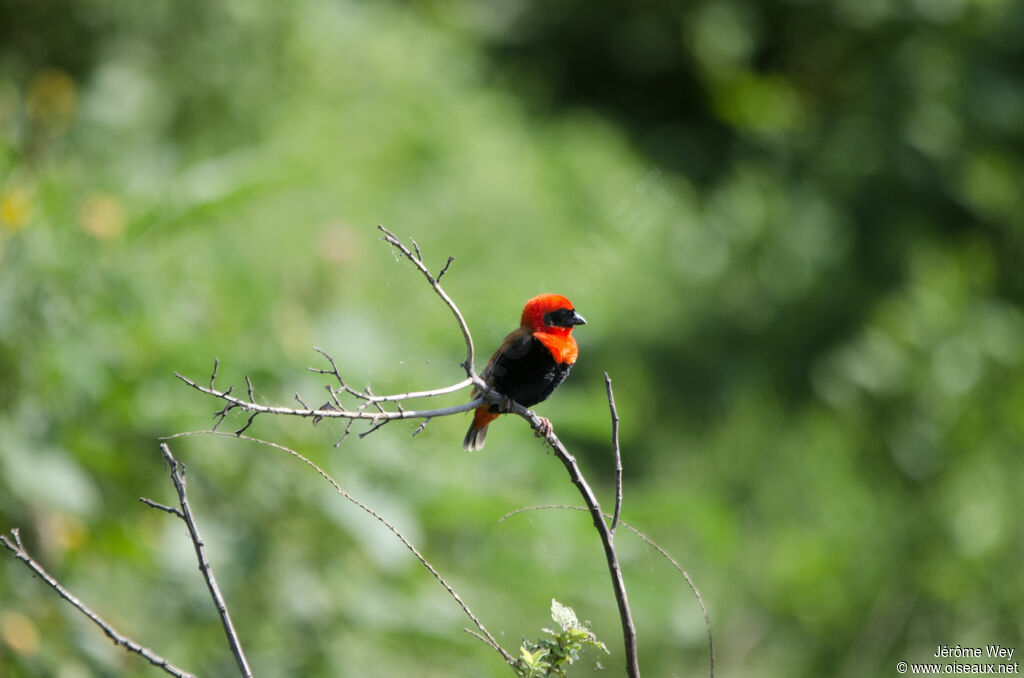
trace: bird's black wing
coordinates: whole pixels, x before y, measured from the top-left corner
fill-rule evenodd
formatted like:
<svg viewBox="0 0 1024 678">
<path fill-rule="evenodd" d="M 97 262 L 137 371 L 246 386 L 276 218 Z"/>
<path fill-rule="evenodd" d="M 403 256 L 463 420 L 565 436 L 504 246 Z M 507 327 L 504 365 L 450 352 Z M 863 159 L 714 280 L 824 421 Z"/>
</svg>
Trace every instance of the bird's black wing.
<svg viewBox="0 0 1024 678">
<path fill-rule="evenodd" d="M 572 365 L 557 362 L 549 349 L 526 329 L 521 328 L 507 336 L 481 376 L 498 392 L 528 407 L 545 400 L 566 377 Z"/>
</svg>

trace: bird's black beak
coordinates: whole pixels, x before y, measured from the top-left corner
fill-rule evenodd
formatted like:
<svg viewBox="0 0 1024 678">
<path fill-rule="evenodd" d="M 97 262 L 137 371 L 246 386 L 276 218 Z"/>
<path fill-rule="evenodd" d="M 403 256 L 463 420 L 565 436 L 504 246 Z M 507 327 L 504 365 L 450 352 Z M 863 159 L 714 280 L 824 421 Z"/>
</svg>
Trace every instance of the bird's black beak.
<svg viewBox="0 0 1024 678">
<path fill-rule="evenodd" d="M 580 315 L 574 311 L 569 321 L 571 325 L 586 325 L 587 321 Z"/>
</svg>

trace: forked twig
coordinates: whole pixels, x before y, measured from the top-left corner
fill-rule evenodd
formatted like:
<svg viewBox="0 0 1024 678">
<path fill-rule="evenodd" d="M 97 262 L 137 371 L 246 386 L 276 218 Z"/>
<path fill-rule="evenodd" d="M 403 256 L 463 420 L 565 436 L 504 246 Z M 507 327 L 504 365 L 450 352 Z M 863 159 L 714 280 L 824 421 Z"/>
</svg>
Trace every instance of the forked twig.
<svg viewBox="0 0 1024 678">
<path fill-rule="evenodd" d="M 484 384 L 475 373 L 474 364 L 474 347 L 471 334 L 463 316 L 458 308 L 440 285 L 440 278 L 450 265 L 454 257 L 449 258 L 440 275 L 433 277 L 425 265 L 420 255 L 418 245 L 414 244 L 416 251 L 416 256 L 392 233 L 381 225 L 377 225 L 378 230 L 385 234 L 383 239 L 401 252 L 426 278 L 435 291 L 453 313 L 463 335 L 467 352 L 463 366 L 468 377 L 473 380 L 474 385 L 480 386 Z"/>
<path fill-rule="evenodd" d="M 236 409 L 253 414 L 267 414 L 319 419 L 331 418 L 338 419 L 357 419 L 368 420 L 375 424 L 385 420 L 406 419 L 419 419 L 433 417 L 449 416 L 474 409 L 486 401 L 482 396 L 467 403 L 449 407 L 423 410 L 376 411 L 368 412 L 362 409 L 349 409 L 335 406 L 313 409 L 308 407 L 296 408 L 258 404 L 232 395 L 232 386 L 223 392 L 214 387 L 206 387 L 175 371 L 174 376 L 196 390 L 212 396 L 227 403 L 224 408 L 216 413 L 218 426 L 229 411 Z M 394 396 L 375 396 L 370 402 L 375 404 L 398 399 Z M 411 397 L 422 398 L 435 394 L 430 392 L 412 392 Z M 450 392 L 458 389 L 446 387 L 437 394 Z M 458 384 L 461 389 L 468 385 L 469 381 Z"/>
<path fill-rule="evenodd" d="M 148 505 L 177 515 L 185 523 L 195 550 L 200 569 L 218 613 L 227 639 L 243 678 L 252 678 L 252 674 L 226 604 L 206 554 L 205 545 L 199 533 L 197 524 L 191 511 L 186 492 L 185 467 L 177 461 L 166 443 L 160 443 L 160 449 L 169 468 L 169 473 L 179 499 L 180 511 L 143 498 L 141 500 Z"/>
<path fill-rule="evenodd" d="M 342 391 L 362 400 L 373 403 L 399 401 L 437 396 L 459 391 L 473 383 L 469 377 L 453 385 L 436 389 L 417 391 L 379 396 L 371 394 L 368 389 L 360 391 L 350 386 L 344 381 L 332 356 L 322 349 L 315 346 L 314 350 L 325 358 L 331 366 L 330 370 L 320 368 L 308 367 L 308 371 L 332 376 L 336 379 Z M 300 399 L 300 403 L 304 405 Z"/>
</svg>

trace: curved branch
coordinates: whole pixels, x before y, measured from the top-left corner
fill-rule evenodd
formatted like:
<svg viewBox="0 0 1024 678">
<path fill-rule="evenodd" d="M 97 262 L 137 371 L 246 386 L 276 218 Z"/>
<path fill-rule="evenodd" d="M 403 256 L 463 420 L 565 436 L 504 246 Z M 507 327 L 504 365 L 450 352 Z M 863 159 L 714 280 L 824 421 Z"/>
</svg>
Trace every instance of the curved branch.
<svg viewBox="0 0 1024 678">
<path fill-rule="evenodd" d="M 480 396 L 467 403 L 444 408 L 419 410 L 379 411 L 369 412 L 359 409 L 353 410 L 333 407 L 314 409 L 264 405 L 231 395 L 231 387 L 225 391 L 203 386 L 175 371 L 174 376 L 196 390 L 225 401 L 228 405 L 224 411 L 237 408 L 243 411 L 258 414 L 269 414 L 321 419 L 332 418 L 369 420 L 376 423 L 399 419 L 420 419 L 447 416 L 475 409 L 487 400 Z M 422 398 L 458 390 L 454 387 L 446 387 L 437 391 L 413 392 L 410 397 Z M 372 402 L 397 401 L 396 396 L 374 397 Z M 463 388 L 469 384 L 468 379 L 455 386 Z"/>
<path fill-rule="evenodd" d="M 470 632 L 482 639 L 493 649 L 498 652 L 509 665 L 515 665 L 515 661 L 507 651 L 502 647 L 470 609 L 453 588 L 433 566 L 399 530 L 379 513 L 354 497 L 345 490 L 322 468 L 302 454 L 283 445 L 248 436 L 214 431 L 191 431 L 164 437 L 170 439 L 195 435 L 211 435 L 237 438 L 276 449 L 286 453 L 302 462 L 314 470 L 331 485 L 338 494 L 377 520 L 398 538 L 401 542 L 434 577 L 457 603 L 481 633 Z"/>
<path fill-rule="evenodd" d="M 453 313 L 463 335 L 467 352 L 465 361 L 462 365 L 466 371 L 467 376 L 476 385 L 479 380 L 474 367 L 474 347 L 471 334 L 464 318 L 459 309 L 440 285 L 440 278 L 449 267 L 455 257 L 450 257 L 439 275 L 435 279 L 425 265 L 420 254 L 418 245 L 413 241 L 417 254 L 412 253 L 396 236 L 381 225 L 378 225 L 377 229 L 384 233 L 383 239 L 397 249 L 416 266 L 426 278 L 434 290 L 441 298 Z"/>
<path fill-rule="evenodd" d="M 449 386 L 436 389 L 378 396 L 371 395 L 365 398 L 371 402 L 387 402 L 432 397 L 447 394 L 461 390 L 473 384 L 472 378 L 467 378 L 455 384 Z"/>
<path fill-rule="evenodd" d="M 614 511 L 610 528 L 610 532 L 614 536 L 621 512 L 623 484 L 622 482 L 623 468 L 619 440 L 619 427 L 620 421 L 615 404 L 611 379 L 607 372 L 604 374 L 607 397 L 609 405 L 612 424 L 612 445 L 615 462 L 616 482 L 616 491 Z"/>
<path fill-rule="evenodd" d="M 109 624 L 66 589 L 39 564 L 26 550 L 21 540 L 19 529 L 13 528 L 10 539 L 5 535 L 0 535 L 0 542 L 31 570 L 62 597 L 99 627 L 116 645 L 141 656 L 153 665 L 178 678 L 195 678 L 194 674 L 188 672 L 175 666 L 166 659 L 118 632 Z"/>
<path fill-rule="evenodd" d="M 469 377 L 453 385 L 436 389 L 379 396 L 371 394 L 368 387 L 361 391 L 348 385 L 342 377 L 332 356 L 319 347 L 314 346 L 314 350 L 319 353 L 332 365 L 330 370 L 320 368 L 308 367 L 307 370 L 317 373 L 334 376 L 342 391 L 368 403 L 375 403 L 431 397 L 457 391 L 472 384 L 473 380 Z"/>
</svg>

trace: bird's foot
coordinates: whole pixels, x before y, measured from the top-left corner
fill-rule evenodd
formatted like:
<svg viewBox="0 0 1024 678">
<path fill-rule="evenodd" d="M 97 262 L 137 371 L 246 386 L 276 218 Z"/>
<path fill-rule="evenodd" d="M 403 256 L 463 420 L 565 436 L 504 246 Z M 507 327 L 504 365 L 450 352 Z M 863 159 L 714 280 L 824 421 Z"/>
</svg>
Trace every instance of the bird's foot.
<svg viewBox="0 0 1024 678">
<path fill-rule="evenodd" d="M 540 437 L 546 438 L 551 435 L 553 428 L 551 423 L 547 418 L 539 417 L 541 424 L 540 428 L 535 430 L 535 437 L 542 438 Z"/>
</svg>

